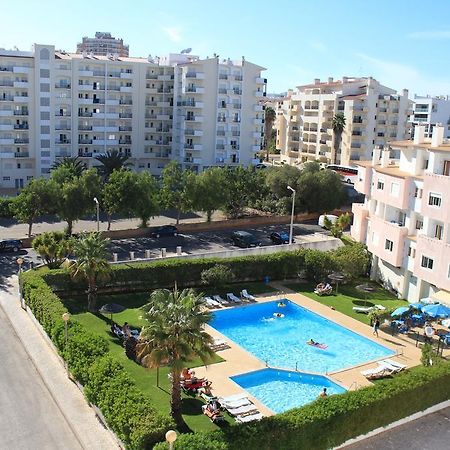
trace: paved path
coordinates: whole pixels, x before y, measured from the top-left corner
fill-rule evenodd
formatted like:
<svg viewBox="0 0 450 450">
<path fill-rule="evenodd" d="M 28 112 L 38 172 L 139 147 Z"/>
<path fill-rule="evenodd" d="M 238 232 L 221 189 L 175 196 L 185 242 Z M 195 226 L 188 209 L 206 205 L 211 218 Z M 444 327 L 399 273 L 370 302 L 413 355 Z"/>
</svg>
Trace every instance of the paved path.
<svg viewBox="0 0 450 450">
<path fill-rule="evenodd" d="M 450 408 L 446 408 L 442 410 L 428 415 L 416 420 L 362 441 L 342 448 L 346 450 L 377 450 L 381 449 L 386 450 L 447 450 L 450 445 Z"/>
<path fill-rule="evenodd" d="M 0 449 L 30 449 L 47 450 L 60 449 L 113 450 L 119 447 L 110 433 L 102 427 L 94 412 L 87 404 L 81 392 L 68 378 L 60 361 L 26 312 L 21 308 L 17 298 L 17 276 L 12 276 L 0 285 L 0 366 Z"/>
</svg>

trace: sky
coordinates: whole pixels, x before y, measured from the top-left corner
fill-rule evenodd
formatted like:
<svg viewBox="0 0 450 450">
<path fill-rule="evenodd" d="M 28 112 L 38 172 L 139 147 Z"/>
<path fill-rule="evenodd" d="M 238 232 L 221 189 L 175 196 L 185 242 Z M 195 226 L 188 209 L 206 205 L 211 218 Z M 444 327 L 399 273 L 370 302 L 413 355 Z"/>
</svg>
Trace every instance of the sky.
<svg viewBox="0 0 450 450">
<path fill-rule="evenodd" d="M 63 2 L 52 0 L 22 0 L 18 3 L 6 0 L 1 2 L 0 48 L 30 50 L 32 43 L 53 44 L 58 49 L 74 52 L 82 36 L 93 36 L 96 31 L 108 31 L 129 45 L 131 56 L 159 56 L 192 47 L 192 54 L 204 57 L 219 54 L 221 58 L 240 59 L 243 55 L 247 60 L 267 68 L 263 76 L 268 78 L 268 93 L 279 93 L 319 78 L 350 76 L 372 76 L 386 86 L 399 90 L 407 87 L 411 99 L 414 94 L 450 95 L 450 0 L 436 0 L 429 2 L 414 0 L 307 0 L 169 0 L 165 1 L 143 0 L 75 0 Z"/>
</svg>

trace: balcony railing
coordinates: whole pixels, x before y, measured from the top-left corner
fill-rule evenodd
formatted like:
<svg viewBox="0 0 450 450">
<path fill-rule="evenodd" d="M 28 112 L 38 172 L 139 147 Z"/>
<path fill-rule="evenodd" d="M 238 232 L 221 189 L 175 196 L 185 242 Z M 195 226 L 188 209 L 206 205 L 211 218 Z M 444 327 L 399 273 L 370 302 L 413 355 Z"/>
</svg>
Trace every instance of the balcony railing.
<svg viewBox="0 0 450 450">
<path fill-rule="evenodd" d="M 29 143 L 29 139 L 27 138 L 15 138 L 14 140 L 14 144 L 27 144 Z"/>
<path fill-rule="evenodd" d="M 14 129 L 17 130 L 27 130 L 29 129 L 29 125 L 27 124 L 14 124 Z"/>
<path fill-rule="evenodd" d="M 15 110 L 14 113 L 15 116 L 28 116 L 29 114 L 28 110 Z"/>
</svg>

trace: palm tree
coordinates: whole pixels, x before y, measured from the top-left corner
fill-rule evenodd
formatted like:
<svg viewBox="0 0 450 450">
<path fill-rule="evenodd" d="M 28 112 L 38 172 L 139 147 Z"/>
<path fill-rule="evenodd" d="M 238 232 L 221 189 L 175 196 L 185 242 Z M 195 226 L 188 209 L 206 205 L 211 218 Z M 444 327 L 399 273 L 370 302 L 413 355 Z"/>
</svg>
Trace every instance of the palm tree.
<svg viewBox="0 0 450 450">
<path fill-rule="evenodd" d="M 346 121 L 345 117 L 343 113 L 338 113 L 334 115 L 332 120 L 333 138 L 333 148 L 332 163 L 337 163 L 337 158 L 339 153 L 339 159 L 340 157 L 340 148 L 342 137 L 342 133 L 345 129 Z"/>
<path fill-rule="evenodd" d="M 52 166 L 52 170 L 60 167 L 64 167 L 70 170 L 72 176 L 78 178 L 82 175 L 83 171 L 87 169 L 86 164 L 77 157 L 64 157 L 60 160 L 55 162 Z"/>
<path fill-rule="evenodd" d="M 146 367 L 159 367 L 164 364 L 170 368 L 172 386 L 171 393 L 171 413 L 178 426 L 183 427 L 181 391 L 180 380 L 181 372 L 194 357 L 199 357 L 205 365 L 213 354 L 210 347 L 213 338 L 204 331 L 204 325 L 210 321 L 211 315 L 204 305 L 204 301 L 201 295 L 196 294 L 192 289 L 185 289 L 179 292 L 176 288 L 172 291 L 164 289 L 154 291 L 151 295 L 149 304 L 143 307 L 148 325 L 144 327 L 141 333 L 141 342 L 137 347 L 137 356 Z"/>
<path fill-rule="evenodd" d="M 272 129 L 274 123 L 276 118 L 276 114 L 275 110 L 271 107 L 266 107 L 265 111 L 264 134 L 264 142 L 266 153 L 266 161 L 270 160 L 269 159 L 269 151 L 270 147 L 269 144 L 271 139 Z"/>
<path fill-rule="evenodd" d="M 129 167 L 132 163 L 128 162 L 129 156 L 119 153 L 119 151 L 114 149 L 115 150 L 108 151 L 104 154 L 98 156 L 94 158 L 102 164 L 97 168 L 99 173 L 103 176 L 104 180 L 107 181 L 114 170 L 119 170 L 123 168 Z"/>
<path fill-rule="evenodd" d="M 107 244 L 108 240 L 102 237 L 101 233 L 95 232 L 82 234 L 74 244 L 74 253 L 77 259 L 69 265 L 72 278 L 84 278 L 88 284 L 88 310 L 91 312 L 97 312 L 96 306 L 97 288 L 97 281 L 102 278 L 107 278 L 111 270 L 110 266 L 106 259 L 107 255 Z"/>
</svg>

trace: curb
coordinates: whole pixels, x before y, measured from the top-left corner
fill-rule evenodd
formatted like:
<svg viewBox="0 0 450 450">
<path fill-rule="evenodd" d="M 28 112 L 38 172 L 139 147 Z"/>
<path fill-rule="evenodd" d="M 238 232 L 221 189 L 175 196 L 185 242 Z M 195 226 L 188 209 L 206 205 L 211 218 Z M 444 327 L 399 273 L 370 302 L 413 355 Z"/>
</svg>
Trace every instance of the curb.
<svg viewBox="0 0 450 450">
<path fill-rule="evenodd" d="M 367 439 L 378 435 L 402 425 L 409 423 L 426 416 L 446 408 L 450 407 L 450 400 L 448 400 L 432 406 L 423 411 L 418 412 L 413 414 L 412 415 L 402 419 L 400 419 L 384 427 L 380 427 L 364 435 L 361 435 L 351 439 L 338 446 L 333 448 L 335 450 L 343 449 L 346 447 L 356 443 L 361 442 Z"/>
</svg>

